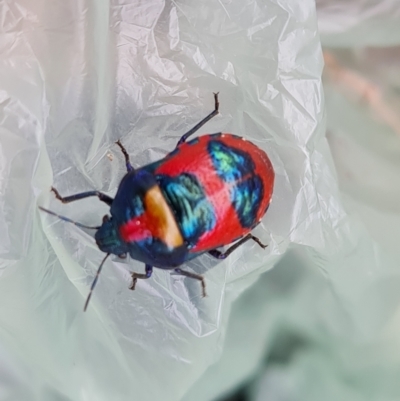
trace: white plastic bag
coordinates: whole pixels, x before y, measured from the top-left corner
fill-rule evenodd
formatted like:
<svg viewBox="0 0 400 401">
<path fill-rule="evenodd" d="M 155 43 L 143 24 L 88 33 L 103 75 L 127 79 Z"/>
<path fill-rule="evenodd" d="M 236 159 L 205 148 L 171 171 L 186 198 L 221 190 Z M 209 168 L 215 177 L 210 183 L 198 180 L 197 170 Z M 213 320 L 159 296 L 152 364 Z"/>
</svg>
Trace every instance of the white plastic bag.
<svg viewBox="0 0 400 401">
<path fill-rule="evenodd" d="M 335 228 L 341 240 L 333 254 L 331 246 L 325 249 L 297 249 L 293 255 L 284 258 L 274 270 L 275 275 L 268 275 L 277 287 L 287 288 L 284 271 L 292 269 L 297 262 L 300 278 L 292 288 L 286 304 L 275 302 L 265 319 L 277 313 L 278 307 L 283 321 L 275 337 L 266 344 L 267 363 L 259 369 L 263 372 L 250 393 L 249 400 L 305 400 L 310 401 L 329 400 L 397 400 L 400 396 L 398 377 L 400 362 L 397 351 L 399 347 L 400 230 L 399 187 L 400 160 L 399 111 L 399 20 L 400 8 L 397 1 L 370 2 L 366 1 L 317 1 L 319 24 L 326 65 L 324 73 L 326 102 L 328 119 L 327 134 L 337 170 L 342 199 L 347 215 Z M 327 273 L 325 282 L 315 275 L 316 267 Z"/>
<path fill-rule="evenodd" d="M 149 400 L 178 401 L 221 355 L 233 300 L 276 263 L 291 242 L 315 248 L 329 247 L 336 238 L 336 224 L 343 219 L 324 130 L 321 82 L 322 60 L 313 2 L 237 1 L 133 1 L 129 3 L 72 1 L 52 2 L 16 0 L 2 6 L 1 87 L 0 234 L 2 276 L 0 282 L 0 342 L 7 356 L 1 359 L 1 399 L 36 400 Z M 267 151 L 275 168 L 276 182 L 271 210 L 254 233 L 270 245 L 266 251 L 249 242 L 218 266 L 206 255 L 186 265 L 205 276 L 209 297 L 201 299 L 198 284 L 156 269 L 151 279 L 139 283 L 135 292 L 129 291 L 129 270 L 141 271 L 144 267 L 133 260 L 123 264 L 117 257 L 106 263 L 87 313 L 81 309 L 102 256 L 89 233 L 38 211 L 39 204 L 87 225 L 98 225 L 108 208 L 95 198 L 67 205 L 60 204 L 49 191 L 52 184 L 64 195 L 95 189 L 113 196 L 124 173 L 124 160 L 114 142 L 119 138 L 128 150 L 135 168 L 160 158 L 173 149 L 180 136 L 213 109 L 212 92 L 220 91 L 221 114 L 204 127 L 204 132 L 231 132 L 245 137 Z M 236 376 L 242 380 L 255 362 L 253 357 L 241 361 Z M 210 388 L 229 387 L 230 383 L 216 377 Z"/>
</svg>

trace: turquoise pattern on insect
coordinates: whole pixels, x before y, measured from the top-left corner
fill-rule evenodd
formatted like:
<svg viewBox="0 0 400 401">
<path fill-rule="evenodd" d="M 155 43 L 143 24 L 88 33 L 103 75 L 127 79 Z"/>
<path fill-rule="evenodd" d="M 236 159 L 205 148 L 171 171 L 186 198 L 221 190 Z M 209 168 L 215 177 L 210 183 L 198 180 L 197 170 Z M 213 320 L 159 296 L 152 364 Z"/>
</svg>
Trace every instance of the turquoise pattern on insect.
<svg viewBox="0 0 400 401">
<path fill-rule="evenodd" d="M 224 181 L 231 184 L 230 189 L 230 196 L 232 204 L 237 214 L 238 219 L 243 227 L 250 228 L 256 224 L 257 212 L 263 197 L 263 186 L 261 178 L 254 173 L 255 167 L 252 158 L 245 152 L 228 146 L 217 140 L 208 142 L 208 150 L 215 169 L 220 178 Z"/>
<path fill-rule="evenodd" d="M 227 182 L 234 182 L 242 180 L 244 176 L 252 172 L 254 168 L 254 163 L 250 157 L 244 152 L 229 147 L 221 142 L 216 140 L 211 140 L 208 145 L 208 151 L 211 157 L 214 167 L 221 179 Z"/>
<path fill-rule="evenodd" d="M 180 229 L 185 240 L 191 244 L 195 244 L 204 233 L 213 229 L 216 224 L 216 219 L 213 207 L 208 200 L 200 184 L 195 176 L 189 173 L 185 173 L 178 176 L 173 177 L 162 175 L 157 176 L 160 187 L 169 204 L 174 212 Z"/>
</svg>

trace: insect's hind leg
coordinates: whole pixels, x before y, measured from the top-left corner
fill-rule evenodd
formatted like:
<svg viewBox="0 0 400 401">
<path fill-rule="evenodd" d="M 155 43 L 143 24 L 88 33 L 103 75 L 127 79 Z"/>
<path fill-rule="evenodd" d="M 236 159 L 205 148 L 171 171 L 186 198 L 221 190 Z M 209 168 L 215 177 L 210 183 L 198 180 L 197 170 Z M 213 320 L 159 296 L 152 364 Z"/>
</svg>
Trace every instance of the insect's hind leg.
<svg viewBox="0 0 400 401">
<path fill-rule="evenodd" d="M 109 197 L 109 196 L 98 191 L 89 191 L 72 195 L 66 197 L 62 197 L 57 190 L 53 187 L 52 186 L 51 190 L 55 195 L 57 199 L 61 201 L 63 203 L 68 203 L 83 199 L 89 197 L 98 196 L 99 200 L 105 203 L 110 207 L 113 201 L 113 198 Z"/>
<path fill-rule="evenodd" d="M 205 124 L 219 113 L 219 108 L 218 93 L 214 93 L 215 109 L 206 117 L 202 120 L 195 126 L 181 137 L 177 144 L 177 146 L 181 145 L 183 143 L 193 134 L 197 131 Z"/>
<path fill-rule="evenodd" d="M 138 279 L 147 279 L 151 277 L 153 271 L 153 267 L 150 265 L 146 264 L 145 267 L 145 273 L 140 273 L 132 272 L 131 276 L 132 278 L 132 283 L 129 289 L 134 290 L 135 290 L 136 284 Z"/>
<path fill-rule="evenodd" d="M 125 159 L 126 169 L 127 167 L 127 172 L 135 171 L 134 170 L 134 169 L 130 162 L 130 158 L 128 153 L 125 148 L 120 141 L 121 140 L 119 140 L 115 142 L 120 148 L 122 152 Z"/>
<path fill-rule="evenodd" d="M 193 273 L 185 271 L 179 268 L 175 268 L 172 274 L 180 275 L 194 279 L 200 281 L 202 288 L 202 296 L 205 297 L 206 297 L 206 288 L 205 281 L 203 277 L 203 276 Z"/>
<path fill-rule="evenodd" d="M 225 251 L 226 252 L 222 252 L 218 250 L 212 250 L 208 252 L 210 255 L 216 258 L 221 260 L 226 258 L 235 250 L 239 247 L 246 242 L 251 239 L 256 242 L 259 246 L 265 249 L 268 245 L 263 244 L 259 239 L 250 233 L 244 237 Z"/>
</svg>

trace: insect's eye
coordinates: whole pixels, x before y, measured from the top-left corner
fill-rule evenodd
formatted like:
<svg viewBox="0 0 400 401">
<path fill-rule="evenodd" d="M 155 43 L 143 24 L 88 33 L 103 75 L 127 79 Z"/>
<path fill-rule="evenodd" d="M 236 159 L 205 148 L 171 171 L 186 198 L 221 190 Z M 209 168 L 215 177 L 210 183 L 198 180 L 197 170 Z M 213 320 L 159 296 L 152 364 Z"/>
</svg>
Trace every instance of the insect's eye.
<svg viewBox="0 0 400 401">
<path fill-rule="evenodd" d="M 123 253 L 117 256 L 121 259 L 126 259 L 127 258 L 127 254 L 125 253 Z"/>
<path fill-rule="evenodd" d="M 103 219 L 102 220 L 104 224 L 106 222 L 109 221 L 109 219 L 110 219 L 108 215 L 103 216 Z"/>
</svg>

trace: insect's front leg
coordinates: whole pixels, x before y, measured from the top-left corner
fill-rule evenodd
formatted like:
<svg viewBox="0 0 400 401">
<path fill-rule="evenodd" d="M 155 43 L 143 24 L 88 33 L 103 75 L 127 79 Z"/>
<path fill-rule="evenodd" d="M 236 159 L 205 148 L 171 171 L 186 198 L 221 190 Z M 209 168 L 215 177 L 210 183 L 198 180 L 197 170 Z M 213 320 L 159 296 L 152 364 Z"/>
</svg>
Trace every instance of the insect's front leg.
<svg viewBox="0 0 400 401">
<path fill-rule="evenodd" d="M 61 201 L 63 203 L 68 203 L 83 199 L 89 197 L 98 196 L 99 200 L 105 203 L 110 207 L 113 201 L 113 198 L 109 197 L 109 196 L 98 191 L 89 191 L 72 195 L 66 197 L 62 197 L 57 190 L 53 187 L 52 186 L 51 190 L 55 195 L 57 199 Z"/>
<path fill-rule="evenodd" d="M 120 141 L 119 139 L 116 143 L 120 148 L 124 156 L 127 170 L 128 173 L 134 171 L 134 169 L 130 162 L 130 158 L 128 153 L 125 148 Z"/>
</svg>

